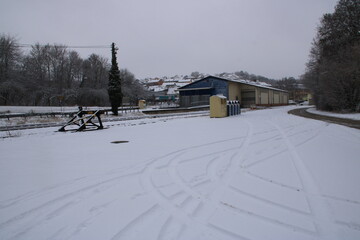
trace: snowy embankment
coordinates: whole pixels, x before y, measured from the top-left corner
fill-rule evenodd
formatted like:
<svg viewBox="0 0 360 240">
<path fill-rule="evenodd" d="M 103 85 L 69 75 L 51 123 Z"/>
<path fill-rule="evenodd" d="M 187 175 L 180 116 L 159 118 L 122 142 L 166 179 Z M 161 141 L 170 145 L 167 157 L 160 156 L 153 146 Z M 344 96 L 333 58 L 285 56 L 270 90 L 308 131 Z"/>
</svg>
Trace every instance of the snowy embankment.
<svg viewBox="0 0 360 240">
<path fill-rule="evenodd" d="M 360 113 L 345 113 L 347 114 L 339 113 L 335 113 L 323 111 L 318 110 L 315 108 L 310 108 L 306 110 L 308 111 L 307 112 L 315 114 L 327 116 L 339 118 L 350 119 L 356 120 L 360 120 Z"/>
<path fill-rule="evenodd" d="M 78 111 L 78 107 L 77 106 L 73 107 L 61 107 L 51 106 L 47 107 L 31 106 L 0 106 L 0 113 L 15 113 L 13 114 L 20 113 L 37 113 L 56 112 L 74 112 Z"/>
<path fill-rule="evenodd" d="M 203 240 L 222 239 L 360 239 L 360 191 L 358 185 L 360 181 L 360 130 L 303 118 L 287 114 L 290 107 L 246 112 L 242 115 L 220 119 L 205 117 L 170 119 L 148 119 L 124 122 L 105 130 L 77 133 L 55 133 L 56 128 L 21 131 L 17 137 L 0 140 L 1 157 L 0 162 L 0 239 L 186 239 Z M 113 144 L 112 141 L 130 141 L 122 144 Z"/>
</svg>

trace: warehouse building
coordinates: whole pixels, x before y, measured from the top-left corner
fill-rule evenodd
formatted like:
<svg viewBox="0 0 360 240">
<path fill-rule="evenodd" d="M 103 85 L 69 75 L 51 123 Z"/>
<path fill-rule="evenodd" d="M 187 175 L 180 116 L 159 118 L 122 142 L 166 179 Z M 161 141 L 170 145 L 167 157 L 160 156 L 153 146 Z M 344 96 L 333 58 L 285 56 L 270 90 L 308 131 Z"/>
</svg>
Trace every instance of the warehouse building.
<svg viewBox="0 0 360 240">
<path fill-rule="evenodd" d="M 242 107 L 269 106 L 287 105 L 289 100 L 288 96 L 288 92 L 283 90 L 274 88 L 266 84 L 245 80 L 233 80 L 211 76 L 209 76 L 179 88 L 180 107 L 189 107 L 203 105 L 208 105 L 210 96 L 217 95 L 223 95 L 229 100 L 239 100 Z"/>
</svg>

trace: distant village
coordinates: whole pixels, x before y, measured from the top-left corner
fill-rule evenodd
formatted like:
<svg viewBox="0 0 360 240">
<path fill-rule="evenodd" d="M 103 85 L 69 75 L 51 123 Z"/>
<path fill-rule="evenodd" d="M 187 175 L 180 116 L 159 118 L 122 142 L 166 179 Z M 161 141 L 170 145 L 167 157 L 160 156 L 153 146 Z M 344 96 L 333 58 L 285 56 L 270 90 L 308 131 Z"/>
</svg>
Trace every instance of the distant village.
<svg viewBox="0 0 360 240">
<path fill-rule="evenodd" d="M 200 73 L 195 76 L 189 75 L 176 75 L 172 77 L 159 77 L 140 79 L 139 80 L 143 85 L 148 92 L 148 96 L 152 96 L 154 101 L 174 101 L 178 99 L 179 95 L 179 88 L 199 80 L 204 78 L 210 76 L 209 74 L 204 74 Z M 268 83 L 257 80 L 245 80 L 240 77 L 234 73 L 223 73 L 219 74 L 215 74 L 214 76 L 223 78 L 231 80 L 240 80 L 245 83 L 249 83 L 260 86 L 271 87 L 272 85 Z"/>
<path fill-rule="evenodd" d="M 178 88 L 179 88 L 205 77 L 204 75 L 199 75 L 199 77 L 193 77 L 188 75 L 182 76 L 184 75 L 177 76 L 179 75 L 176 75 L 172 77 L 163 77 L 159 78 L 159 77 L 140 79 L 140 81 L 148 92 L 148 95 L 153 96 L 155 100 L 159 101 L 164 100 L 173 100 L 177 99 L 178 93 Z"/>
</svg>

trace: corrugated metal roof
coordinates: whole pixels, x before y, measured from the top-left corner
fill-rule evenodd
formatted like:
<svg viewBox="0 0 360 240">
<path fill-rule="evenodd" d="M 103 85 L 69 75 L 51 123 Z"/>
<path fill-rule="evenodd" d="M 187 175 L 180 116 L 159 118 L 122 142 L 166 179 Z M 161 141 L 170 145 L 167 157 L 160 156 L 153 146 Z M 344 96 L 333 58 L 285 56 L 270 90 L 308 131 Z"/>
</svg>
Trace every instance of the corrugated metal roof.
<svg viewBox="0 0 360 240">
<path fill-rule="evenodd" d="M 255 82 L 252 83 L 247 80 L 243 80 L 239 79 L 239 80 L 223 79 L 225 80 L 233 82 L 238 83 L 249 85 L 261 88 L 264 88 L 272 90 L 280 91 L 284 92 L 288 92 L 288 91 L 276 88 L 269 86 L 258 84 Z"/>
<path fill-rule="evenodd" d="M 182 91 L 186 91 L 201 90 L 206 90 L 213 89 L 213 87 L 209 87 L 199 88 L 195 88 L 185 89 L 181 89 L 182 87 L 177 90 Z M 184 85 L 183 87 L 185 87 Z"/>
<path fill-rule="evenodd" d="M 189 90 L 187 91 L 199 89 L 200 91 L 200 88 L 183 89 L 191 85 L 200 81 L 202 81 L 208 78 L 213 78 L 226 81 L 237 83 L 239 83 L 256 87 L 262 88 L 279 91 L 284 92 L 288 92 L 288 91 L 280 89 L 275 88 L 270 86 L 262 85 L 257 82 L 253 82 L 249 80 L 245 80 L 239 79 L 238 80 L 222 78 L 214 76 L 207 76 L 207 77 L 186 85 L 179 88 L 179 91 L 184 91 Z M 210 89 L 208 88 L 202 88 L 205 89 Z"/>
</svg>

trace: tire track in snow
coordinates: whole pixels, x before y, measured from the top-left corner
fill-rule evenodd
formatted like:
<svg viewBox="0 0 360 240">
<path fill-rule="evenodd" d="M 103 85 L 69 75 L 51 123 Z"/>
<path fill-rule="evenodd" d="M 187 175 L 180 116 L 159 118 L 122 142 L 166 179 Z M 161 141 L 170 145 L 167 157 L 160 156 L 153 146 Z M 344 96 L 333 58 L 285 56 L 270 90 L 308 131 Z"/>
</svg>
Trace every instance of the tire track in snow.
<svg viewBox="0 0 360 240">
<path fill-rule="evenodd" d="M 244 145 L 244 143 L 249 137 L 249 130 L 247 136 L 243 137 L 223 140 L 183 149 L 182 151 L 176 151 L 174 157 L 167 155 L 169 160 L 163 159 L 160 161 L 154 161 L 148 164 L 141 176 L 141 182 L 145 190 L 155 198 L 159 204 L 165 211 L 170 213 L 172 217 L 188 227 L 193 228 L 198 234 L 205 233 L 208 239 L 212 239 L 211 235 L 216 234 L 214 231 L 218 232 L 218 230 L 212 227 L 208 222 L 209 217 L 207 213 L 203 216 L 199 216 L 200 212 L 204 214 L 202 210 L 209 204 L 211 209 L 210 213 L 210 217 L 219 204 L 219 200 L 214 204 L 213 200 L 206 197 L 197 192 L 192 185 L 182 179 L 177 171 L 178 166 L 187 162 L 192 162 L 204 158 L 210 158 L 207 163 L 206 168 L 206 180 L 214 184 L 219 190 L 220 192 L 223 185 L 218 183 L 220 181 L 220 177 L 216 174 L 217 166 L 218 166 L 217 161 L 221 154 L 232 152 L 239 152 Z M 174 196 L 182 196 L 182 201 L 179 205 L 175 203 L 174 197 L 164 195 L 161 189 L 153 179 L 157 179 L 156 174 L 160 173 L 157 169 L 166 169 L 169 176 L 163 175 L 167 180 L 165 181 L 171 183 L 170 186 L 174 184 L 178 187 L 180 192 Z M 218 144 L 239 139 L 243 140 L 240 146 L 238 146 L 219 150 L 193 157 L 188 158 L 183 156 L 186 153 L 192 152 L 191 150 L 203 147 L 214 146 L 214 147 Z M 231 166 L 238 165 L 237 163 L 228 164 L 226 169 L 220 169 L 224 172 L 221 177 L 224 177 Z M 235 158 L 236 154 L 232 154 L 232 158 Z"/>
<path fill-rule="evenodd" d="M 155 203 L 149 208 L 131 217 L 127 217 L 127 224 L 118 227 L 112 236 L 113 239 L 137 239 L 145 237 L 149 239 L 186 239 L 188 233 L 192 240 L 206 232 L 204 239 L 254 239 L 233 228 L 228 228 L 217 221 L 212 221 L 215 213 L 220 213 L 224 210 L 232 212 L 234 217 L 228 220 L 237 222 L 237 216 L 246 216 L 254 222 L 265 222 L 285 229 L 307 234 L 305 239 L 315 235 L 304 229 L 268 216 L 262 215 L 262 212 L 253 212 L 248 209 L 234 206 L 227 202 L 223 192 L 240 190 L 236 193 L 246 195 L 270 208 L 281 208 L 298 215 L 305 216 L 317 223 L 320 227 L 325 227 L 320 216 L 326 216 L 320 212 L 313 215 L 294 210 L 278 203 L 269 201 L 265 199 L 261 199 L 261 195 L 254 194 L 234 188 L 232 184 L 236 175 L 249 175 L 262 181 L 286 188 L 279 182 L 275 182 L 260 175 L 256 176 L 248 172 L 249 166 L 243 166 L 248 156 L 246 152 L 250 144 L 256 144 L 257 142 L 251 142 L 253 135 L 252 128 L 257 126 L 248 122 L 249 131 L 245 137 L 227 139 L 211 143 L 207 143 L 179 150 L 162 156 L 158 158 L 145 161 L 129 169 L 115 170 L 112 177 L 124 174 L 123 178 L 127 178 L 126 174 L 133 172 L 132 176 L 140 181 L 144 191 L 133 196 L 137 198 L 146 195 L 146 199 L 152 199 Z M 113 179 L 105 175 L 94 178 L 95 183 L 100 183 L 100 186 L 73 194 L 43 207 L 39 212 L 35 211 L 26 216 L 30 219 L 39 213 L 42 220 L 55 218 L 65 210 L 73 207 L 70 201 L 94 195 L 98 189 L 112 189 L 121 178 L 102 184 L 103 181 Z M 192 185 L 181 176 L 180 165 L 197 162 L 201 158 L 207 159 L 203 181 Z M 297 154 L 292 152 L 298 145 L 291 144 L 290 139 L 284 140 L 284 136 L 288 138 L 296 135 L 286 135 L 286 131 L 280 132 L 277 125 L 275 130 L 258 132 L 256 139 L 262 134 L 268 136 L 258 143 L 266 143 L 280 137 L 293 157 Z M 225 148 L 225 144 L 215 151 L 193 156 L 188 156 L 199 148 L 209 146 L 216 149 L 218 144 L 242 139 L 241 146 Z M 81 233 L 88 224 L 93 224 L 91 219 L 106 208 L 99 205 L 91 207 L 92 216 L 79 223 L 77 230 Z M 17 199 L 10 207 L 14 207 L 23 200 L 40 197 L 39 193 L 24 194 L 22 200 Z M 164 178 L 170 182 L 160 186 L 156 180 L 163 170 L 165 173 Z M 53 236 L 61 238 L 68 229 L 62 227 Z M 308 199 L 313 195 L 317 197 L 318 192 L 310 192 L 305 188 Z M 78 233 L 74 231 L 75 235 L 70 235 L 68 239 L 76 239 Z M 314 205 L 309 201 L 312 210 L 320 200 L 316 200 Z M 85 181 L 83 187 L 95 185 Z M 335 222 L 335 224 L 345 226 L 349 223 Z M 302 179 L 308 177 L 306 173 L 298 176 Z M 153 226 L 155 230 L 151 232 L 146 228 Z M 272 138 L 265 134 L 270 132 L 274 133 Z M 206 195 L 200 193 L 198 189 L 205 190 Z M 312 183 L 310 179 L 301 182 L 306 183 Z M 320 237 L 327 237 L 320 232 Z M 298 173 L 305 169 L 300 167 Z M 48 194 L 47 190 L 40 194 Z M 287 188 L 290 192 L 294 189 Z M 320 198 L 326 198 L 322 194 Z M 73 202 L 80 205 L 81 202 Z M 34 222 L 42 224 L 45 222 Z"/>
<path fill-rule="evenodd" d="M 278 130 L 281 134 L 284 141 L 292 157 L 292 160 L 297 171 L 303 186 L 305 194 L 307 195 L 308 203 L 310 204 L 310 208 L 314 216 L 314 221 L 318 229 L 318 232 L 321 237 L 325 239 L 337 239 L 337 233 L 336 228 L 335 221 L 328 207 L 326 202 L 321 198 L 321 193 L 318 188 L 316 183 L 312 176 L 297 152 L 296 147 L 292 144 L 290 140 L 281 127 L 276 124 L 277 123 L 272 123 Z"/>
<path fill-rule="evenodd" d="M 87 178 L 83 179 L 78 179 L 77 185 L 73 191 L 68 191 L 64 194 L 43 203 L 42 204 L 32 208 L 13 217 L 2 223 L 1 227 L 7 227 L 14 224 L 18 225 L 18 221 L 24 221 L 26 217 L 28 219 L 34 218 L 35 215 L 39 217 L 36 221 L 24 228 L 21 233 L 24 234 L 30 231 L 35 227 L 44 224 L 48 220 L 53 218 L 70 208 L 79 203 L 79 200 L 69 202 L 65 201 L 77 198 L 81 200 L 82 195 L 90 196 L 96 193 L 101 193 L 101 190 L 97 190 L 105 187 L 105 190 L 112 187 L 120 179 L 135 175 L 135 176 L 140 174 L 142 170 L 137 166 L 127 169 L 122 169 L 109 172 L 112 175 L 119 175 L 112 178 L 104 174 L 100 176 L 95 176 L 90 180 L 94 183 L 89 184 L 90 179 Z M 60 188 L 66 188 L 77 181 L 74 181 L 50 187 L 37 192 L 28 193 L 18 197 L 7 203 L 3 208 L 11 207 L 15 207 L 17 203 L 21 203 L 24 201 L 33 199 L 35 200 L 44 196 L 48 195 L 50 191 L 56 191 Z M 79 229 L 82 231 L 83 226 L 88 225 L 88 219 L 79 225 Z M 180 193 L 180 192 L 170 196 L 170 200 L 177 197 Z M 220 140 L 219 143 L 226 141 L 232 141 L 233 139 Z M 64 202 L 63 206 L 56 208 L 55 207 Z M 162 160 L 166 159 L 168 155 L 162 157 Z M 176 151 L 177 155 L 182 152 Z M 204 144 L 200 146 L 206 146 L 209 144 Z"/>
<path fill-rule="evenodd" d="M 360 202 L 355 200 L 347 199 L 334 196 L 330 196 L 330 195 L 323 194 L 322 196 L 325 198 L 332 199 L 332 200 L 341 201 L 347 203 L 351 203 L 355 204 L 360 205 Z"/>
<path fill-rule="evenodd" d="M 169 216 L 168 218 L 161 228 L 159 232 L 159 234 L 157 238 L 159 240 L 178 239 L 179 239 L 179 237 L 185 229 L 185 226 L 175 221 L 173 216 Z"/>
<path fill-rule="evenodd" d="M 250 168 L 254 166 L 262 163 L 266 161 L 270 161 L 268 160 L 271 159 L 284 153 L 288 151 L 285 149 L 281 149 L 269 155 L 267 155 L 258 160 L 257 160 L 245 165 L 242 165 L 243 168 Z"/>
<path fill-rule="evenodd" d="M 126 225 L 117 232 L 111 239 L 111 240 L 130 239 L 131 236 L 130 236 L 129 232 L 136 231 L 133 229 L 139 229 L 139 225 L 144 226 L 154 219 L 154 215 L 158 214 L 159 208 L 159 204 L 155 204 L 148 209 L 138 215 Z M 143 224 L 140 223 L 142 220 Z"/>
<path fill-rule="evenodd" d="M 256 218 L 262 221 L 266 221 L 272 224 L 277 225 L 283 226 L 285 228 L 292 229 L 297 231 L 302 232 L 308 235 L 315 236 L 316 236 L 315 232 L 309 231 L 308 229 L 304 228 L 294 225 L 287 223 L 289 222 L 284 222 L 276 219 L 260 215 L 256 213 L 243 209 L 233 206 L 225 202 L 223 202 L 221 203 L 229 209 L 229 210 L 234 211 L 238 213 L 243 215 L 247 215 L 253 218 Z"/>
<path fill-rule="evenodd" d="M 139 174 L 140 171 L 135 173 L 131 171 L 127 173 L 122 173 L 121 175 L 104 178 L 88 185 L 88 182 L 81 183 L 80 186 L 76 186 L 74 190 L 58 196 L 50 200 L 43 202 L 35 207 L 28 208 L 16 215 L 0 223 L 0 228 L 3 229 L 8 228 L 11 226 L 17 225 L 18 229 L 14 232 L 12 237 L 8 235 L 9 239 L 15 238 L 15 239 L 25 234 L 35 228 L 45 223 L 58 215 L 62 212 L 81 203 L 83 201 L 90 197 L 103 192 L 117 185 L 118 181 L 123 178 Z M 21 202 L 11 206 L 11 208 L 17 207 L 23 202 Z M 46 194 L 46 190 L 45 192 L 42 194 Z"/>
<path fill-rule="evenodd" d="M 298 136 L 305 133 L 310 133 L 310 137 L 308 137 L 299 142 L 295 144 L 292 144 L 296 147 L 299 147 L 304 144 L 307 143 L 312 140 L 319 136 L 323 131 L 325 129 L 329 126 L 328 125 L 327 123 L 320 123 L 319 125 L 319 122 L 312 123 L 311 127 L 307 127 L 309 126 L 309 123 L 304 120 L 301 123 L 303 124 L 296 125 L 296 128 L 294 127 L 289 128 L 291 129 L 286 129 L 286 131 L 284 131 L 284 135 L 285 133 L 288 138 L 300 137 Z M 306 130 L 303 130 L 301 127 L 305 125 L 306 127 L 307 125 Z M 298 132 L 292 132 L 295 128 L 297 131 Z M 298 128 L 300 128 L 300 130 L 296 129 Z"/>
<path fill-rule="evenodd" d="M 303 228 L 294 224 L 290 224 L 285 221 L 282 221 L 276 218 L 270 217 L 256 213 L 257 212 L 250 212 L 245 209 L 232 209 L 239 214 L 245 214 L 253 218 L 257 218 L 261 221 L 269 222 L 269 223 L 283 227 L 285 229 L 293 230 L 313 237 L 315 233 L 306 228 Z M 312 220 L 308 214 L 308 213 L 297 210 L 259 196 L 255 194 L 238 189 L 233 186 L 230 186 L 230 190 L 244 195 L 271 207 L 275 208 L 281 208 L 293 214 L 301 216 L 301 218 L 305 219 Z M 257 176 L 246 170 L 247 169 L 252 166 L 268 160 L 269 156 L 268 154 L 260 161 L 253 162 L 249 165 L 244 165 L 244 163 L 247 159 L 245 155 L 240 164 L 241 169 L 240 174 L 245 175 L 249 174 L 253 177 L 255 177 L 262 181 L 263 181 L 289 189 L 289 191 L 299 191 L 299 189 L 286 186 L 283 184 L 272 181 L 261 176 Z M 270 142 L 274 139 L 278 140 L 282 140 L 283 135 L 279 132 L 277 128 L 275 128 L 270 131 L 264 131 L 256 133 L 257 138 L 262 134 L 266 134 L 272 131 L 273 136 L 262 139 L 249 144 L 251 145 L 258 142 L 263 143 Z M 275 157 L 280 154 L 288 151 L 286 147 L 283 150 L 270 155 L 271 157 Z M 231 210 L 232 207 L 226 206 L 226 201 L 222 203 Z M 229 232 L 229 229 L 224 230 Z M 271 151 L 268 153 L 272 153 Z"/>
<path fill-rule="evenodd" d="M 335 223 L 341 226 L 354 230 L 360 232 L 360 224 L 352 222 L 348 222 L 337 220 L 336 219 Z"/>
<path fill-rule="evenodd" d="M 155 163 L 149 164 L 141 176 L 141 182 L 144 189 L 148 194 L 152 196 L 162 209 L 166 212 L 172 217 L 174 217 L 183 224 L 184 224 L 188 227 L 191 227 L 194 231 L 199 233 L 204 232 L 204 227 L 199 223 L 194 221 L 191 217 L 176 206 L 170 199 L 166 197 L 161 193 L 159 189 L 154 183 L 152 179 L 152 174 L 156 168 L 156 161 Z M 162 229 L 166 229 L 171 219 L 170 217 L 169 219 Z M 163 230 L 161 230 L 158 239 L 161 239 L 163 236 Z"/>
<path fill-rule="evenodd" d="M 270 207 L 281 208 L 289 211 L 290 212 L 294 213 L 308 216 L 308 213 L 296 209 L 291 207 L 289 207 L 277 202 L 257 195 L 252 193 L 246 192 L 237 188 L 231 185 L 230 190 L 234 191 L 239 194 L 244 195 L 260 202 L 262 202 L 270 206 Z"/>
<path fill-rule="evenodd" d="M 85 177 L 80 177 L 82 178 L 78 178 L 62 183 L 53 185 L 42 189 L 37 191 L 32 191 L 15 197 L 5 201 L 0 202 L 0 211 L 3 209 L 10 207 L 20 202 L 27 201 L 31 200 L 32 199 L 41 197 L 45 195 L 50 191 L 54 190 L 55 191 L 59 189 L 60 188 L 70 186 L 77 183 L 78 182 L 85 179 Z"/>
<path fill-rule="evenodd" d="M 221 169 L 224 171 L 221 177 L 217 176 L 216 173 L 214 163 L 208 172 L 210 174 L 210 178 L 214 186 L 213 189 L 214 189 L 208 196 L 204 197 L 200 196 L 201 203 L 197 206 L 192 215 L 197 218 L 196 219 L 201 221 L 205 225 L 209 227 L 214 231 L 219 231 L 218 228 L 214 228 L 210 223 L 209 220 L 216 210 L 222 205 L 220 200 L 222 196 L 224 191 L 228 188 L 232 177 L 236 174 L 240 164 L 243 160 L 241 156 L 241 150 L 246 148 L 249 144 L 252 133 L 252 127 L 248 122 L 248 129 L 247 134 L 241 145 L 232 150 L 228 155 L 232 152 L 234 152 L 230 157 L 229 163 L 226 167 L 226 169 Z M 172 176 L 176 179 L 180 179 L 176 170 L 176 164 L 180 163 L 174 163 L 174 166 L 170 169 L 173 169 Z M 179 184 L 183 184 L 184 189 L 187 187 L 186 183 L 178 182 Z M 226 235 L 233 237 L 232 233 Z M 226 232 L 220 231 L 223 235 Z M 242 236 L 237 235 L 237 239 Z M 192 191 L 192 188 L 187 190 Z M 218 158 L 221 160 L 223 158 Z"/>
<path fill-rule="evenodd" d="M 249 171 L 246 171 L 246 174 L 251 175 L 249 176 L 254 177 L 267 182 L 283 187 L 293 191 L 302 191 L 302 189 L 296 187 L 290 186 L 280 182 L 278 182 L 269 178 L 266 178 L 259 175 L 253 173 Z"/>
</svg>

